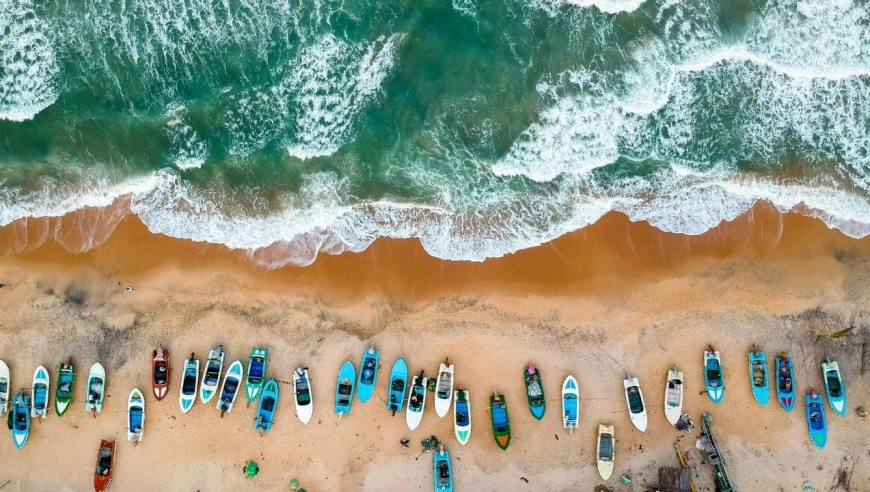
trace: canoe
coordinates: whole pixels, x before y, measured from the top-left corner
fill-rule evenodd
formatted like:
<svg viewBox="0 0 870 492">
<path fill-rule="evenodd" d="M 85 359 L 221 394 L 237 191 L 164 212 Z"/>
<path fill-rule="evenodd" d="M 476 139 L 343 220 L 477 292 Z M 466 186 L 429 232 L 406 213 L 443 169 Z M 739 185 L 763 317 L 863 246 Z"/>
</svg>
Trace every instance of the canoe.
<svg viewBox="0 0 870 492">
<path fill-rule="evenodd" d="M 780 404 L 787 412 L 791 412 L 795 405 L 795 385 L 793 363 L 792 359 L 783 352 L 776 358 L 777 390 L 777 396 Z"/>
<path fill-rule="evenodd" d="M 4 361 L 0 360 L 0 416 L 2 416 L 9 410 L 11 379 L 11 375 L 9 367 Z"/>
<path fill-rule="evenodd" d="M 224 413 L 229 413 L 232 409 L 242 383 L 243 377 L 243 366 L 241 360 L 236 360 L 230 365 L 225 374 L 219 393 L 219 399 L 217 403 L 217 407 L 223 417 Z"/>
<path fill-rule="evenodd" d="M 453 395 L 454 369 L 454 364 L 449 364 L 449 360 L 440 364 L 438 376 L 436 382 L 436 390 L 434 398 L 434 405 L 436 413 L 441 419 L 449 413 Z"/>
<path fill-rule="evenodd" d="M 406 422 L 410 430 L 416 429 L 421 422 L 425 407 L 428 378 L 424 377 L 422 373 L 413 377 L 409 393 L 408 405 L 406 413 Z"/>
<path fill-rule="evenodd" d="M 12 432 L 13 442 L 16 448 L 21 449 L 26 443 L 28 439 L 31 421 L 31 416 L 30 411 L 31 401 L 30 396 L 25 393 L 23 389 L 13 398 L 12 412 L 10 416 L 12 417 Z"/>
<path fill-rule="evenodd" d="M 562 387 L 562 401 L 563 427 L 571 432 L 578 428 L 579 420 L 579 390 L 577 381 L 571 374 L 565 378 Z"/>
<path fill-rule="evenodd" d="M 387 409 L 393 413 L 402 412 L 404 401 L 405 391 L 407 386 L 408 374 L 408 368 L 404 358 L 399 358 L 394 363 L 391 370 L 389 388 L 389 398 L 387 402 Z"/>
<path fill-rule="evenodd" d="M 296 414 L 299 419 L 303 424 L 307 424 L 310 420 L 313 414 L 313 401 L 309 376 L 309 371 L 307 367 L 304 368 L 298 367 L 293 375 L 294 382 L 294 386 Z"/>
<path fill-rule="evenodd" d="M 840 415 L 845 415 L 847 407 L 847 401 L 845 387 L 841 373 L 837 361 L 825 360 L 827 361 L 821 364 L 827 397 L 830 405 L 834 412 Z"/>
<path fill-rule="evenodd" d="M 819 448 L 824 448 L 827 440 L 827 424 L 824 411 L 823 401 L 821 396 L 811 389 L 810 393 L 806 394 L 805 398 L 808 427 L 809 433 L 812 440 Z"/>
<path fill-rule="evenodd" d="M 167 350 L 159 346 L 157 350 L 152 351 L 152 388 L 155 399 L 159 401 L 165 397 L 168 391 L 170 374 L 169 355 Z"/>
<path fill-rule="evenodd" d="M 264 385 L 258 407 L 257 415 L 254 428 L 261 432 L 269 432 L 273 424 L 279 398 L 279 388 L 276 380 L 273 378 L 267 381 Z"/>
<path fill-rule="evenodd" d="M 633 424 L 639 431 L 643 432 L 646 430 L 648 421 L 647 413 L 641 387 L 640 389 L 638 378 L 632 378 L 629 374 L 624 381 L 624 386 L 626 402 L 629 410 L 629 415 Z"/>
<path fill-rule="evenodd" d="M 112 481 L 112 473 L 114 468 L 116 448 L 116 442 L 106 440 L 102 440 L 98 451 L 97 462 L 94 477 L 94 486 L 95 492 L 103 492 L 108 488 Z"/>
<path fill-rule="evenodd" d="M 357 387 L 357 392 L 360 403 L 366 403 L 371 397 L 375 388 L 378 369 L 379 353 L 373 346 L 364 352 L 361 363 L 361 368 L 358 376 Z"/>
<path fill-rule="evenodd" d="M 129 395 L 127 410 L 127 438 L 128 442 L 141 442 L 144 436 L 145 410 L 145 403 L 144 396 L 138 388 L 134 388 Z"/>
<path fill-rule="evenodd" d="M 208 358 L 200 387 L 200 400 L 205 404 L 211 400 L 217 392 L 225 358 L 225 353 L 221 344 L 209 351 L 209 358 Z"/>
<path fill-rule="evenodd" d="M 264 348 L 253 347 L 250 353 L 245 389 L 246 398 L 248 402 L 254 402 L 259 397 L 262 390 L 267 368 L 268 354 L 268 350 Z"/>
<path fill-rule="evenodd" d="M 500 395 L 495 390 L 494 393 L 490 398 L 490 404 L 492 428 L 495 441 L 498 447 L 503 450 L 507 449 L 511 440 L 511 431 L 508 411 L 504 395 Z"/>
<path fill-rule="evenodd" d="M 679 371 L 675 364 L 668 372 L 664 398 L 664 413 L 667 419 L 672 425 L 676 425 L 682 413 L 683 393 L 684 388 L 683 377 L 683 373 Z"/>
<path fill-rule="evenodd" d="M 721 403 L 724 397 L 725 386 L 722 367 L 719 352 L 714 350 L 711 344 L 708 349 L 704 353 L 704 372 L 706 391 L 709 398 L 715 404 Z"/>
<path fill-rule="evenodd" d="M 34 373 L 32 385 L 32 394 L 31 403 L 32 401 L 31 414 L 31 418 L 46 418 L 49 399 L 49 392 L 50 384 L 48 372 L 43 365 L 37 367 Z"/>
<path fill-rule="evenodd" d="M 451 463 L 449 454 L 442 445 L 440 449 L 433 454 L 433 470 L 434 492 L 453 492 L 453 479 Z"/>
<path fill-rule="evenodd" d="M 471 433 L 471 419 L 470 400 L 468 391 L 461 387 L 454 392 L 454 431 L 458 441 L 461 445 L 465 445 L 469 441 Z"/>
<path fill-rule="evenodd" d="M 335 413 L 341 416 L 350 414 L 354 393 L 355 379 L 356 373 L 354 365 L 351 361 L 346 361 L 341 367 L 336 380 L 336 384 L 334 410 Z"/>
<path fill-rule="evenodd" d="M 603 480 L 608 480 L 612 474 L 614 467 L 615 446 L 614 427 L 608 425 L 600 424 L 598 428 L 598 432 L 596 460 L 597 468 L 599 474 Z"/>
<path fill-rule="evenodd" d="M 529 362 L 524 371 L 524 378 L 529 409 L 534 418 L 540 420 L 544 416 L 546 409 L 546 402 L 539 369 L 537 369 Z"/>
<path fill-rule="evenodd" d="M 105 395 L 106 376 L 104 367 L 99 363 L 94 363 L 91 367 L 89 372 L 87 384 L 87 393 L 86 409 L 89 413 L 93 413 L 94 417 L 101 412 Z"/>
<path fill-rule="evenodd" d="M 760 405 L 764 406 L 768 403 L 770 394 L 769 387 L 769 380 L 766 356 L 765 352 L 760 350 L 755 349 L 749 353 L 749 375 L 753 396 Z"/>
<path fill-rule="evenodd" d="M 66 363 L 60 363 L 59 367 L 58 382 L 55 397 L 55 411 L 58 416 L 62 416 L 69 408 L 74 397 L 75 377 L 75 365 L 70 358 Z"/>
<path fill-rule="evenodd" d="M 196 400 L 199 369 L 199 360 L 194 358 L 194 353 L 191 353 L 190 358 L 185 360 L 184 371 L 181 384 L 181 389 L 179 397 L 179 404 L 183 413 L 189 413 Z"/>
</svg>

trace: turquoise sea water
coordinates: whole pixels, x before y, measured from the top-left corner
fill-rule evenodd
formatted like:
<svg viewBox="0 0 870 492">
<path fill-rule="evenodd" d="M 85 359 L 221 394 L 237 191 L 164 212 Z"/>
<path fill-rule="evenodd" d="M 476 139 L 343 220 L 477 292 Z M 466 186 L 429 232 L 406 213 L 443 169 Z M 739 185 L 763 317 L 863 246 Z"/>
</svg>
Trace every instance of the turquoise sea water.
<svg viewBox="0 0 870 492">
<path fill-rule="evenodd" d="M 311 263 L 318 252 L 362 251 L 378 237 L 418 237 L 429 253 L 444 259 L 481 260 L 534 246 L 588 225 L 612 209 L 666 231 L 698 234 L 749 209 L 758 199 L 819 218 L 857 238 L 870 234 L 870 6 L 866 0 L 426 0 L 400 1 L 348 0 L 0 0 L 0 226 L 25 217 L 55 216 L 86 206 L 105 206 L 127 195 L 131 210 L 154 232 L 252 250 L 272 246 L 266 267 Z"/>
</svg>

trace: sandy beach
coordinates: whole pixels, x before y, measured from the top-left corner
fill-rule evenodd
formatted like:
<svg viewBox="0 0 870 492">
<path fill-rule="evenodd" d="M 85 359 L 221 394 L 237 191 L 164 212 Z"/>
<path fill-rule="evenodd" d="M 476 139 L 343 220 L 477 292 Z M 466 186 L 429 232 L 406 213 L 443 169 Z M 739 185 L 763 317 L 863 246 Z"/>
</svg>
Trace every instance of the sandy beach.
<svg viewBox="0 0 870 492">
<path fill-rule="evenodd" d="M 663 418 L 662 403 L 667 368 L 676 363 L 686 375 L 685 408 L 699 424 L 701 412 L 709 412 L 737 491 L 799 491 L 807 480 L 819 490 L 831 490 L 845 469 L 852 491 L 870 490 L 870 422 L 857 417 L 855 407 L 870 405 L 865 345 L 870 343 L 870 240 L 853 240 L 813 219 L 779 212 L 761 202 L 751 211 L 700 236 L 670 235 L 612 212 L 596 224 L 545 245 L 481 263 L 447 262 L 430 257 L 415 240 L 379 240 L 363 254 L 321 255 L 313 265 L 265 271 L 252 266 L 246 253 L 151 234 L 136 217 L 93 208 L 59 218 L 19 221 L 0 230 L 0 357 L 12 367 L 13 390 L 29 385 L 35 367 L 42 363 L 56 376 L 57 364 L 71 356 L 78 365 L 77 401 L 67 415 L 35 423 L 27 446 L 16 451 L 8 434 L 0 442 L 0 485 L 4 491 L 90 491 L 99 439 L 119 440 L 113 490 L 287 490 L 290 478 L 297 478 L 308 491 L 432 490 L 431 454 L 421 454 L 420 440 L 435 434 L 452 451 L 457 491 L 590 490 L 602 483 L 616 490 L 655 490 L 661 467 L 677 467 L 674 442 L 687 454 L 698 491 L 713 491 L 712 472 L 693 445 L 699 432 L 680 434 Z M 253 430 L 254 408 L 240 403 L 222 419 L 213 404 L 198 404 L 184 416 L 177 403 L 183 361 L 192 351 L 202 360 L 218 342 L 227 349 L 227 361 L 246 360 L 252 345 L 270 347 L 269 375 L 288 382 L 298 364 L 311 368 L 315 412 L 311 423 L 303 426 L 294 415 L 291 386 L 284 385 L 273 431 L 261 437 Z M 434 375 L 445 356 L 456 365 L 456 379 L 471 392 L 473 436 L 465 447 L 455 441 L 450 418 L 439 419 L 430 405 L 418 430 L 408 431 L 402 414 L 391 418 L 384 405 L 390 364 L 401 355 L 411 371 Z M 789 415 L 773 401 L 763 408 L 751 398 L 746 355 L 754 343 L 772 355 L 784 350 L 795 358 L 799 403 Z M 827 447 L 817 450 L 808 437 L 802 397 L 810 387 L 823 391 L 819 364 L 827 356 L 840 362 L 849 396 L 849 412 L 842 418 L 826 408 L 830 431 Z M 363 349 L 371 344 L 380 349 L 382 366 L 374 398 L 339 421 L 332 410 L 336 374 L 344 359 L 359 364 Z M 725 402 L 714 406 L 703 393 L 702 352 L 710 342 L 722 353 L 726 385 Z M 496 448 L 490 429 L 488 396 L 495 387 L 507 396 L 514 440 L 506 453 Z M 97 360 L 108 369 L 108 395 L 103 413 L 95 419 L 84 412 L 83 389 L 88 367 Z M 650 412 L 650 427 L 643 435 L 630 425 L 621 382 L 627 372 L 639 377 Z M 593 465 L 597 424 L 613 423 L 617 440 L 615 476 L 603 483 Z M 534 421 L 526 406 L 521 369 L 528 360 L 540 367 L 549 404 L 543 421 Z M 147 392 L 145 440 L 135 447 L 125 441 L 126 396 L 135 385 Z M 571 436 L 561 428 L 559 389 L 568 373 L 578 378 L 581 402 L 580 429 Z M 169 349 L 173 368 L 169 397 L 157 403 L 150 394 L 151 351 L 160 344 Z M 247 459 L 259 462 L 261 473 L 246 480 L 240 469 Z M 632 488 L 618 482 L 621 473 L 633 478 Z M 851 327 L 847 335 L 833 340 L 829 335 Z M 410 450 L 398 445 L 401 438 L 411 439 Z"/>
</svg>

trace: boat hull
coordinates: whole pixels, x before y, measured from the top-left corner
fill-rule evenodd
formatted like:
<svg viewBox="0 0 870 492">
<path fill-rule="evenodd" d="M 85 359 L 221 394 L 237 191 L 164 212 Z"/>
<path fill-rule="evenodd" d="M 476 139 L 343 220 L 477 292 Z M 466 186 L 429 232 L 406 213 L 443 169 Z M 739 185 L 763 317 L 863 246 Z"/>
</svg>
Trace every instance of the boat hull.
<svg viewBox="0 0 870 492">
<path fill-rule="evenodd" d="M 48 372 L 45 367 L 40 365 L 35 371 L 32 384 L 31 413 L 31 418 L 46 418 L 48 409 L 49 399 L 50 384 Z"/>
<path fill-rule="evenodd" d="M 355 386 L 356 373 L 355 368 L 352 362 L 346 361 L 341 367 L 336 380 L 335 398 L 334 405 L 334 412 L 339 415 L 347 415 L 351 412 Z M 342 394 L 342 391 L 349 391 L 348 394 Z"/>
<path fill-rule="evenodd" d="M 219 393 L 219 398 L 216 407 L 223 413 L 227 413 L 231 412 L 238 394 L 243 378 L 243 366 L 241 360 L 236 360 L 230 365 L 225 374 Z"/>
<path fill-rule="evenodd" d="M 200 386 L 200 399 L 203 404 L 208 404 L 217 392 L 219 386 L 225 360 L 225 353 L 221 344 L 210 352 Z"/>
<path fill-rule="evenodd" d="M 830 361 L 821 364 L 826 393 L 829 404 L 834 412 L 840 415 L 845 415 L 847 408 L 847 399 L 845 386 L 837 361 Z"/>
<path fill-rule="evenodd" d="M 433 453 L 433 474 L 434 488 L 435 492 L 453 492 L 453 482 L 452 469 L 450 457 L 448 452 L 442 448 L 441 450 Z"/>
<path fill-rule="evenodd" d="M 784 410 L 791 412 L 794 408 L 796 401 L 796 393 L 795 391 L 796 385 L 794 377 L 793 362 L 790 357 L 783 359 L 783 357 L 777 357 L 776 362 L 777 386 L 777 399 Z M 785 387 L 787 379 L 791 386 L 787 390 Z"/>
<path fill-rule="evenodd" d="M 163 400 L 168 392 L 170 377 L 169 351 L 160 347 L 156 350 L 152 351 L 152 393 L 157 401 Z"/>
<path fill-rule="evenodd" d="M 529 363 L 524 371 L 524 378 L 526 389 L 527 402 L 529 407 L 530 412 L 535 419 L 541 420 L 546 412 L 546 401 L 539 369 Z M 540 394 L 536 394 L 539 390 Z"/>
<path fill-rule="evenodd" d="M 811 439 L 816 446 L 820 448 L 824 448 L 827 440 L 827 424 L 824 409 L 824 405 L 820 394 L 808 394 L 805 396 L 806 412 L 808 425 L 808 429 Z"/>
<path fill-rule="evenodd" d="M 421 376 L 413 376 L 412 383 L 409 393 L 409 399 L 406 414 L 406 423 L 410 430 L 416 429 L 421 423 L 423 415 L 425 409 L 428 378 Z M 415 396 L 420 403 L 419 406 L 415 404 L 412 405 L 412 400 Z"/>
<path fill-rule="evenodd" d="M 454 432 L 458 441 L 461 445 L 465 445 L 469 441 L 471 433 L 471 408 L 469 395 L 467 390 L 461 389 L 454 391 Z"/>
<path fill-rule="evenodd" d="M 407 389 L 408 375 L 408 368 L 404 358 L 399 358 L 393 364 L 390 375 L 389 390 L 389 397 L 387 403 L 387 407 L 388 411 L 401 413 L 404 407 L 405 393 Z"/>
<path fill-rule="evenodd" d="M 603 480 L 607 480 L 611 477 L 614 468 L 615 446 L 614 427 L 606 425 L 600 424 L 598 428 L 598 435 L 596 451 L 596 465 L 599 475 Z"/>
<path fill-rule="evenodd" d="M 141 442 L 144 437 L 145 411 L 145 405 L 144 396 L 138 388 L 134 388 L 131 392 L 128 398 L 127 417 L 127 438 L 128 442 Z M 141 419 L 137 417 L 141 415 Z"/>
<path fill-rule="evenodd" d="M 629 413 L 630 419 L 635 428 L 644 433 L 648 424 L 648 416 L 642 391 L 639 384 L 638 378 L 633 378 L 629 377 L 624 380 L 625 397 Z"/>
<path fill-rule="evenodd" d="M 497 394 L 490 397 L 490 411 L 492 427 L 494 439 L 498 447 L 503 450 L 507 450 L 511 441 L 511 429 L 510 425 L 509 414 L 504 395 Z"/>
<path fill-rule="evenodd" d="M 31 415 L 30 410 L 31 400 L 29 395 L 25 394 L 22 389 L 14 398 L 12 408 L 13 427 L 12 432 L 13 443 L 17 449 L 22 449 L 28 440 L 31 423 Z"/>
<path fill-rule="evenodd" d="M 767 361 L 765 352 L 761 351 L 749 352 L 749 374 L 750 384 L 754 398 L 761 406 L 766 406 L 769 401 L 770 396 L 769 381 L 769 377 L 767 367 Z"/>
<path fill-rule="evenodd" d="M 116 449 L 116 443 L 113 441 L 102 440 L 98 452 L 97 465 L 94 477 L 94 486 L 95 492 L 102 492 L 109 488 L 112 481 L 112 475 L 114 468 Z"/>
<path fill-rule="evenodd" d="M 8 410 L 9 412 L 10 404 L 11 380 L 11 372 L 9 366 L 4 361 L 0 360 L 0 416 L 4 416 Z"/>
<path fill-rule="evenodd" d="M 179 405 L 182 412 L 186 414 L 191 410 L 195 403 L 197 398 L 197 386 L 199 370 L 199 360 L 195 359 L 185 359 L 185 369 L 182 377 L 181 388 L 179 396 Z"/>
<path fill-rule="evenodd" d="M 664 400 L 664 413 L 668 422 L 672 425 L 676 425 L 682 413 L 683 395 L 684 390 L 683 373 L 675 369 L 668 370 Z"/>
<path fill-rule="evenodd" d="M 295 392 L 294 397 L 297 418 L 304 424 L 308 424 L 313 415 L 313 396 L 310 381 L 308 368 L 297 368 L 293 375 Z"/>
<path fill-rule="evenodd" d="M 436 384 L 436 391 L 434 399 L 434 405 L 436 413 L 439 418 L 443 418 L 449 413 L 453 395 L 454 365 L 450 364 L 440 363 L 439 372 Z"/>
<path fill-rule="evenodd" d="M 371 348 L 364 352 L 361 362 L 361 368 L 358 375 L 357 388 L 357 393 L 360 403 L 363 404 L 369 400 L 373 394 L 377 379 L 379 356 L 379 351 Z"/>
<path fill-rule="evenodd" d="M 704 372 L 706 391 L 709 398 L 714 404 L 719 404 L 723 401 L 725 389 L 724 375 L 719 352 L 706 350 L 704 354 Z M 713 375 L 718 373 L 718 376 Z"/>
<path fill-rule="evenodd" d="M 101 413 L 105 394 L 106 376 L 104 367 L 99 363 L 94 363 L 91 367 L 89 371 L 87 386 L 86 411 L 89 413 L 93 412 L 97 414 Z"/>
<path fill-rule="evenodd" d="M 577 429 L 579 422 L 579 388 L 576 380 L 572 375 L 568 375 L 564 381 L 562 387 L 562 404 L 563 428 L 571 430 Z"/>
<path fill-rule="evenodd" d="M 254 428 L 259 431 L 266 433 L 270 431 L 273 424 L 279 400 L 279 388 L 276 380 L 272 378 L 265 383 L 259 402 Z"/>
</svg>

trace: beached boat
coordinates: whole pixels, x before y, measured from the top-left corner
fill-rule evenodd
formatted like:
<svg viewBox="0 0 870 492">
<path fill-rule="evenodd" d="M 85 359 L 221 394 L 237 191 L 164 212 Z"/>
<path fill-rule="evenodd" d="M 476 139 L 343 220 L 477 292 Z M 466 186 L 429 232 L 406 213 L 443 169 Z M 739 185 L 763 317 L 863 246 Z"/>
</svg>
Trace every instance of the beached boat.
<svg viewBox="0 0 870 492">
<path fill-rule="evenodd" d="M 219 393 L 219 399 L 217 403 L 217 407 L 223 417 L 224 413 L 229 413 L 232 409 L 242 383 L 243 377 L 243 363 L 239 360 L 235 360 L 228 368 L 225 374 Z"/>
<path fill-rule="evenodd" d="M 74 397 L 75 377 L 75 365 L 70 358 L 66 363 L 59 363 L 58 381 L 55 398 L 55 411 L 58 416 L 62 416 L 69 408 Z"/>
<path fill-rule="evenodd" d="M 31 403 L 32 401 L 31 414 L 31 418 L 46 418 L 49 399 L 49 392 L 50 384 L 48 371 L 41 365 L 37 367 L 34 373 L 32 385 L 32 392 Z"/>
<path fill-rule="evenodd" d="M 563 427 L 571 433 L 579 426 L 579 388 L 576 380 L 572 375 L 568 375 L 564 381 L 562 387 L 562 399 Z"/>
<path fill-rule="evenodd" d="M 787 412 L 791 412 L 794 408 L 796 399 L 793 362 L 783 351 L 776 359 L 777 389 L 777 396 L 780 404 Z"/>
<path fill-rule="evenodd" d="M 445 450 L 443 444 L 440 449 L 433 454 L 433 470 L 434 492 L 453 492 L 453 477 L 450 457 L 449 453 Z"/>
<path fill-rule="evenodd" d="M 211 400 L 217 392 L 225 358 L 225 353 L 221 344 L 209 351 L 209 356 L 200 386 L 200 400 L 205 404 Z"/>
<path fill-rule="evenodd" d="M 0 416 L 4 416 L 9 409 L 10 402 L 11 380 L 11 373 L 9 367 L 4 361 L 0 360 Z"/>
<path fill-rule="evenodd" d="M 94 363 L 91 367 L 89 372 L 87 384 L 87 393 L 86 410 L 91 413 L 96 417 L 97 414 L 101 413 L 105 394 L 106 375 L 104 367 L 99 363 Z"/>
<path fill-rule="evenodd" d="M 195 402 L 197 397 L 197 387 L 199 375 L 199 360 L 195 359 L 194 353 L 191 353 L 190 357 L 185 360 L 184 369 L 181 385 L 181 389 L 179 397 L 179 404 L 183 413 L 188 413 L 191 409 Z"/>
<path fill-rule="evenodd" d="M 127 414 L 127 441 L 137 443 L 142 441 L 144 436 L 145 410 L 145 403 L 144 396 L 138 388 L 134 388 L 129 395 L 128 399 Z"/>
<path fill-rule="evenodd" d="M 268 354 L 268 350 L 264 348 L 253 347 L 250 353 L 247 375 L 245 386 L 245 394 L 248 402 L 254 402 L 260 395 L 264 384 L 267 366 Z"/>
<path fill-rule="evenodd" d="M 841 373 L 837 361 L 825 360 L 827 361 L 821 364 L 827 397 L 831 407 L 838 415 L 845 415 L 847 407 L 847 401 L 845 387 Z"/>
<path fill-rule="evenodd" d="M 411 386 L 409 392 L 409 396 L 408 405 L 406 413 L 406 422 L 410 430 L 416 429 L 421 422 L 425 407 L 428 378 L 424 377 L 422 371 L 421 374 L 413 377 Z"/>
<path fill-rule="evenodd" d="M 438 376 L 436 382 L 436 390 L 434 400 L 435 413 L 441 418 L 445 417 L 449 412 L 453 394 L 454 370 L 454 365 L 449 363 L 448 359 L 445 362 L 440 364 Z"/>
<path fill-rule="evenodd" d="M 753 396 L 760 405 L 764 406 L 768 403 L 770 394 L 769 387 L 769 381 L 766 356 L 765 352 L 755 348 L 749 354 L 749 375 Z"/>
<path fill-rule="evenodd" d="M 461 445 L 465 445 L 469 441 L 471 433 L 471 415 L 469 392 L 461 387 L 454 392 L 454 431 L 458 441 Z"/>
<path fill-rule="evenodd" d="M 529 409 L 534 418 L 539 420 L 543 418 L 546 410 L 546 402 L 543 387 L 539 370 L 529 362 L 524 371 L 524 378 L 526 389 L 526 393 Z"/>
<path fill-rule="evenodd" d="M 352 405 L 356 375 L 355 367 L 351 361 L 346 361 L 341 367 L 337 377 L 335 395 L 334 412 L 340 416 L 349 415 Z"/>
<path fill-rule="evenodd" d="M 30 411 L 31 401 L 30 396 L 25 393 L 23 389 L 13 397 L 13 401 L 11 417 L 12 421 L 12 432 L 13 442 L 16 448 L 21 449 L 26 443 L 28 439 L 31 421 L 31 416 Z"/>
<path fill-rule="evenodd" d="M 668 372 L 666 383 L 666 388 L 664 398 L 664 413 L 667 419 L 672 425 L 676 425 L 682 413 L 683 393 L 683 373 L 679 371 L 675 364 Z"/>
<path fill-rule="evenodd" d="M 709 398 L 714 404 L 718 404 L 723 401 L 725 388 L 723 372 L 719 352 L 714 349 L 711 344 L 704 353 L 704 372 L 706 391 Z"/>
<path fill-rule="evenodd" d="M 603 480 L 608 480 L 612 474 L 614 467 L 615 448 L 614 427 L 609 425 L 599 424 L 598 431 L 596 460 L 597 468 L 599 474 Z"/>
<path fill-rule="evenodd" d="M 508 410 L 506 403 L 505 397 L 494 390 L 493 394 L 490 398 L 491 421 L 494 439 L 498 447 L 503 450 L 507 449 L 511 440 L 511 431 Z"/>
<path fill-rule="evenodd" d="M 404 358 L 399 358 L 394 363 L 391 370 L 389 389 L 389 397 L 387 403 L 387 409 L 395 415 L 396 412 L 402 412 L 404 405 L 404 397 L 407 384 L 408 374 L 408 368 Z"/>
<path fill-rule="evenodd" d="M 273 378 L 267 381 L 264 385 L 258 407 L 257 415 L 254 428 L 259 431 L 268 433 L 271 429 L 274 419 L 279 399 L 279 388 L 276 380 Z"/>
<path fill-rule="evenodd" d="M 307 424 L 310 420 L 313 414 L 313 401 L 309 376 L 309 372 L 308 368 L 297 367 L 293 375 L 294 382 L 296 415 L 303 424 Z"/>
<path fill-rule="evenodd" d="M 102 492 L 107 490 L 112 481 L 112 475 L 114 468 L 116 448 L 116 441 L 102 440 L 98 451 L 97 462 L 94 478 L 94 486 L 95 492 Z"/>
<path fill-rule="evenodd" d="M 633 378 L 627 374 L 624 384 L 625 396 L 629 412 L 630 419 L 635 427 L 642 432 L 646 431 L 648 420 L 647 413 L 643 396 L 639 383 L 638 378 Z"/>
<path fill-rule="evenodd" d="M 819 448 L 825 448 L 827 437 L 827 424 L 824 411 L 822 397 L 811 389 L 809 393 L 805 395 L 806 413 L 809 433 L 812 440 Z"/>
<path fill-rule="evenodd" d="M 170 372 L 169 355 L 167 350 L 159 346 L 158 349 L 152 351 L 152 389 L 155 399 L 159 401 L 165 397 L 168 391 L 169 385 Z"/>
<path fill-rule="evenodd" d="M 375 388 L 378 369 L 379 353 L 374 347 L 371 347 L 364 352 L 361 363 L 361 368 L 358 376 L 357 387 L 357 393 L 360 403 L 366 403 L 371 397 Z"/>
</svg>

